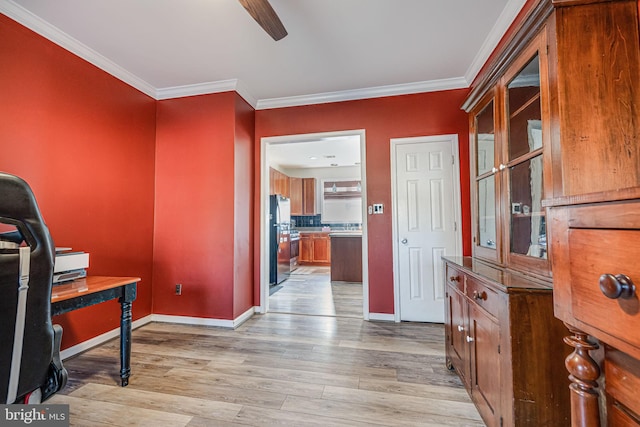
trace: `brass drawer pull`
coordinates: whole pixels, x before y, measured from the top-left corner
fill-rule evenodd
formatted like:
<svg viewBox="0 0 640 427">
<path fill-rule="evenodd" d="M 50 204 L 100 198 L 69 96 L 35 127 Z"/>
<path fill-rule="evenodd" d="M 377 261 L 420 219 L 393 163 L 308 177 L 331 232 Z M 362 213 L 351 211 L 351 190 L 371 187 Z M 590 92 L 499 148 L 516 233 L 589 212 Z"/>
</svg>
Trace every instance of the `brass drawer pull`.
<svg viewBox="0 0 640 427">
<path fill-rule="evenodd" d="M 476 300 L 486 300 L 487 298 L 487 293 L 483 291 L 481 292 L 476 291 L 478 290 L 474 290 L 473 293 L 473 298 Z"/>
<path fill-rule="evenodd" d="M 614 299 L 622 298 L 623 299 L 628 299 L 634 297 L 635 293 L 635 285 L 629 277 L 623 274 L 614 275 L 610 274 L 604 274 L 600 276 L 599 283 L 600 290 L 607 298 Z"/>
</svg>

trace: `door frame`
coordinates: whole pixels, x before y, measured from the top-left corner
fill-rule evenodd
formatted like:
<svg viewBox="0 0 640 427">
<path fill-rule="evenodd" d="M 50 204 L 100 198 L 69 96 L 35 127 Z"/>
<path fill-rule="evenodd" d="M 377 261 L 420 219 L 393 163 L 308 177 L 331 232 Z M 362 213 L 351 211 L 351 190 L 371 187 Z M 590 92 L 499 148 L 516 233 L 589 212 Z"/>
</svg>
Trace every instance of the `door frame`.
<svg viewBox="0 0 640 427">
<path fill-rule="evenodd" d="M 269 311 L 269 259 L 268 242 L 269 220 L 268 216 L 269 184 L 269 163 L 267 146 L 273 144 L 313 141 L 321 138 L 358 135 L 360 139 L 361 182 L 362 194 L 362 260 L 363 316 L 364 320 L 369 320 L 369 294 L 368 271 L 368 242 L 366 182 L 366 141 L 364 129 L 304 134 L 265 137 L 261 138 L 260 167 L 260 228 L 259 232 L 260 242 L 259 272 L 260 276 L 260 301 L 259 312 L 263 314 Z"/>
<path fill-rule="evenodd" d="M 461 256 L 462 252 L 461 202 L 459 149 L 458 134 L 447 134 L 445 135 L 440 135 L 400 138 L 393 138 L 390 140 L 391 162 L 391 182 L 392 204 L 392 231 L 393 265 L 394 305 L 394 322 L 400 322 L 400 294 L 399 271 L 398 216 L 397 172 L 396 167 L 396 147 L 399 145 L 423 143 L 450 142 L 451 146 L 453 158 L 453 190 L 454 213 L 456 225 L 455 232 L 455 251 L 454 256 Z"/>
</svg>

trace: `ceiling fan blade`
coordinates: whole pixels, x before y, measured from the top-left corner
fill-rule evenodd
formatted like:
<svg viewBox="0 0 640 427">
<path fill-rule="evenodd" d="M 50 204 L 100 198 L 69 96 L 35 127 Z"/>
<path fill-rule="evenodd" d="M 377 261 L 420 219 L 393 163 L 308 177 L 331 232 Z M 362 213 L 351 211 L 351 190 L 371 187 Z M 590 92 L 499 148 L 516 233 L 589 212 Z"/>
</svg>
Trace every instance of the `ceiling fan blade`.
<svg viewBox="0 0 640 427">
<path fill-rule="evenodd" d="M 288 34 L 282 23 L 276 13 L 270 5 L 268 0 L 238 0 L 242 5 L 262 28 L 276 41 L 277 41 L 283 38 Z"/>
</svg>

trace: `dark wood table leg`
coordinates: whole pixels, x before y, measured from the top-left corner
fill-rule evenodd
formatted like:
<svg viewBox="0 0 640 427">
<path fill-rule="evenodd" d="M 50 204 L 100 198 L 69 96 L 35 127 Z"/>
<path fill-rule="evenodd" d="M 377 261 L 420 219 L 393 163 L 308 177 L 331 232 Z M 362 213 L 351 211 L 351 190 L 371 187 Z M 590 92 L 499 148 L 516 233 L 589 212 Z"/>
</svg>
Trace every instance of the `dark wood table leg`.
<svg viewBox="0 0 640 427">
<path fill-rule="evenodd" d="M 131 370 L 130 367 L 131 341 L 132 319 L 132 302 L 136 297 L 136 284 L 135 283 L 124 286 L 123 294 L 119 299 L 121 306 L 120 337 L 120 354 L 121 368 L 120 372 L 121 380 L 121 386 L 123 387 L 128 385 Z"/>
<path fill-rule="evenodd" d="M 571 415 L 572 427 L 600 427 L 599 398 L 597 381 L 600 375 L 600 369 L 596 361 L 590 356 L 589 351 L 595 350 L 599 348 L 598 344 L 590 340 L 587 334 L 565 323 L 572 335 L 564 338 L 564 342 L 575 349 L 566 359 L 565 365 L 570 374 L 571 406 Z"/>
<path fill-rule="evenodd" d="M 121 380 L 121 386 L 125 386 L 128 385 L 128 381 L 130 374 L 130 362 L 131 340 L 131 321 L 132 317 L 131 312 L 131 302 L 122 302 L 121 305 L 120 339 L 120 354 L 121 368 L 120 372 Z"/>
</svg>

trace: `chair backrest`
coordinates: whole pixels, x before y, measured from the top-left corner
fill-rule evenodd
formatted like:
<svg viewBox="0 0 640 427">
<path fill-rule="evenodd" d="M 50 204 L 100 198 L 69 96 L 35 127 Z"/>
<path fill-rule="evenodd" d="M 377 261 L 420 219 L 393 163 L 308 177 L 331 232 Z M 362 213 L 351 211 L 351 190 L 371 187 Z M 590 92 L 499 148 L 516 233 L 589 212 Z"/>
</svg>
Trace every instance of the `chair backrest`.
<svg viewBox="0 0 640 427">
<path fill-rule="evenodd" d="M 16 399 L 21 397 L 46 383 L 53 352 L 53 328 L 51 320 L 51 292 L 55 251 L 52 239 L 41 215 L 32 190 L 24 180 L 16 176 L 0 172 L 0 243 L 0 323 L 0 340 L 3 344 L 0 348 L 0 403 L 6 403 L 9 395 L 9 383 L 13 367 L 15 379 L 15 367 L 20 368 L 17 382 Z M 28 287 L 26 291 L 26 309 L 23 314 L 24 320 L 24 331 L 21 338 L 22 348 L 19 364 L 12 362 L 16 340 L 16 324 L 20 330 L 18 302 L 20 292 L 20 258 L 18 246 L 29 247 L 28 253 L 30 265 Z"/>
</svg>

